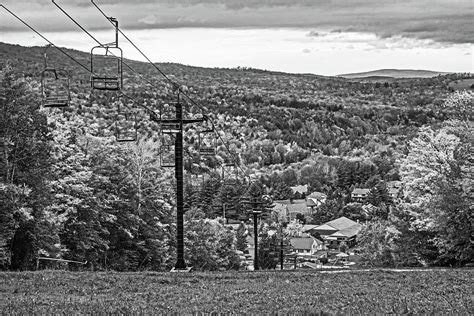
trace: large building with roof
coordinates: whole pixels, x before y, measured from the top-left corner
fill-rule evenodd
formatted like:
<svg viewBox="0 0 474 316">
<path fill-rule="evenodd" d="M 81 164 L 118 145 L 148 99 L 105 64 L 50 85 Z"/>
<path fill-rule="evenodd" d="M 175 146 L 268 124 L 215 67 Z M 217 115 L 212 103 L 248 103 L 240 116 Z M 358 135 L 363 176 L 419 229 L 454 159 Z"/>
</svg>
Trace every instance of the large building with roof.
<svg viewBox="0 0 474 316">
<path fill-rule="evenodd" d="M 318 226 L 312 228 L 307 231 L 313 234 L 318 234 L 326 243 L 328 247 L 333 248 L 337 248 L 343 241 L 350 247 L 354 245 L 356 241 L 356 237 L 362 228 L 362 225 L 345 217 L 340 217 L 340 218 L 333 220 Z"/>
</svg>

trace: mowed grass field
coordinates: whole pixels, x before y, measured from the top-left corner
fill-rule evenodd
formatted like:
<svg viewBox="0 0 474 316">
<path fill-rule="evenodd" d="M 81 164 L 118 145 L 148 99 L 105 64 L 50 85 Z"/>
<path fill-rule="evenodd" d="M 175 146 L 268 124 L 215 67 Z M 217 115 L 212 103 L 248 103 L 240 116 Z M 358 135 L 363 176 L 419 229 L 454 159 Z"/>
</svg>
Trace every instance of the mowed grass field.
<svg viewBox="0 0 474 316">
<path fill-rule="evenodd" d="M 64 271 L 12 272 L 0 273 L 0 309 L 3 314 L 25 314 L 115 313 L 126 314 L 135 313 L 158 314 L 179 313 L 203 315 L 214 313 L 287 314 L 363 314 L 386 313 L 407 314 L 411 313 L 468 314 L 473 313 L 473 282 L 474 270 L 441 269 L 429 271 L 407 271 L 399 272 L 383 270 L 355 271 L 336 273 L 325 273 L 314 271 L 226 272 L 206 273 L 168 273 L 68 272 Z"/>
</svg>

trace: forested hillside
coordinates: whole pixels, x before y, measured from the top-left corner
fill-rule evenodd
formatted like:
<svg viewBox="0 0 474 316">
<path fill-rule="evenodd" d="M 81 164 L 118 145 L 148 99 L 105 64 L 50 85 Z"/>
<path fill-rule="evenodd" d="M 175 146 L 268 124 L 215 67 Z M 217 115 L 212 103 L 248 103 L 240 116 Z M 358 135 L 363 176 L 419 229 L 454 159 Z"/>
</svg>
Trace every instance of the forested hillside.
<svg viewBox="0 0 474 316">
<path fill-rule="evenodd" d="M 211 220 L 222 212 L 215 204 L 232 205 L 227 217 L 245 219 L 245 208 L 238 200 L 247 190 L 242 171 L 232 186 L 222 185 L 223 163 L 231 158 L 223 143 L 229 148 L 245 173 L 276 199 L 294 198 L 289 186 L 308 184 L 310 191 L 328 194 L 328 199 L 307 222 L 317 223 L 343 215 L 368 222 L 366 235 L 376 234 L 367 244 L 379 242 L 387 249 L 371 251 L 371 264 L 464 264 L 472 261 L 472 246 L 469 235 L 472 230 L 471 198 L 472 159 L 464 154 L 472 141 L 472 92 L 452 94 L 452 81 L 470 77 L 468 73 L 417 79 L 393 79 L 389 81 L 362 81 L 312 75 L 298 75 L 243 68 L 231 69 L 213 69 L 161 63 L 158 67 L 200 106 L 185 101 L 186 117 L 207 117 L 213 121 L 221 138 L 216 139 L 217 156 L 204 159 L 198 156 L 197 130 L 206 126 L 187 128 L 186 137 L 187 204 L 188 208 L 187 253 L 189 261 L 205 269 L 232 268 L 236 267 L 235 236 L 218 221 Z M 159 153 L 163 149 L 158 127 L 138 105 L 146 105 L 158 114 L 162 105 L 175 101 L 174 88 L 149 64 L 126 60 L 128 64 L 150 82 L 124 67 L 124 93 L 134 98 L 133 102 L 117 93 L 91 91 L 88 73 L 59 52 L 52 49 L 47 50 L 48 66 L 68 69 L 71 74 L 71 106 L 63 110 L 41 109 L 40 74 L 44 66 L 44 47 L 28 48 L 0 43 L 2 149 L 0 194 L 2 227 L 0 237 L 4 268 L 23 269 L 30 268 L 38 254 L 84 261 L 96 269 L 136 270 L 141 269 L 168 269 L 174 262 L 174 197 L 172 169 L 160 168 Z M 137 110 L 139 142 L 131 144 L 116 143 L 114 135 L 118 110 L 126 106 Z M 396 201 L 387 199 L 385 182 L 401 180 L 405 186 L 404 200 Z M 355 187 L 371 189 L 371 205 L 352 203 L 350 193 Z M 66 51 L 89 69 L 89 55 L 78 51 Z M 441 152 L 441 158 L 429 166 L 422 165 Z M 192 177 L 199 179 L 198 188 L 191 182 Z M 393 227 L 393 235 L 386 235 L 387 227 Z M 224 170 L 225 177 L 235 170 Z M 404 249 L 410 244 L 418 249 Z"/>
</svg>

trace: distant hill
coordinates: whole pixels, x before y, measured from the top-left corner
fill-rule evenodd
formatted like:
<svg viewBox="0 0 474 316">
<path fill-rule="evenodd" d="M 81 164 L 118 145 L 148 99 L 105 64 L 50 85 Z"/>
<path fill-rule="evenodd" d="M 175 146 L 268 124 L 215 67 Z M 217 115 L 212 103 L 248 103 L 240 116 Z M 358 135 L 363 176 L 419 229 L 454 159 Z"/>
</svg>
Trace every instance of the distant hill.
<svg viewBox="0 0 474 316">
<path fill-rule="evenodd" d="M 337 76 L 349 79 L 362 78 L 381 78 L 379 79 L 386 78 L 428 78 L 435 77 L 441 75 L 450 74 L 447 72 L 441 72 L 425 70 L 398 69 L 381 69 L 372 71 L 357 73 L 341 74 Z"/>
</svg>

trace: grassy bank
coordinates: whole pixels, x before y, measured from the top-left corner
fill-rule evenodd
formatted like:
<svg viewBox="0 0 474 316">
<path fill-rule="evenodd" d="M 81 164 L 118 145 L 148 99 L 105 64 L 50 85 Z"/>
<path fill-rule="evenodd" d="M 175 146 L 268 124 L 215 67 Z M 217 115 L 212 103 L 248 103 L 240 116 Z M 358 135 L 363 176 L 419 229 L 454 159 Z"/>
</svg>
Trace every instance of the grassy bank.
<svg viewBox="0 0 474 316">
<path fill-rule="evenodd" d="M 47 271 L 12 273 L 0 273 L 0 310 L 4 313 L 68 313 L 94 313 L 103 312 L 126 313 L 205 313 L 216 312 L 255 313 L 297 313 L 301 314 L 320 313 L 437 313 L 444 314 L 448 312 L 467 314 L 474 310 L 472 292 L 474 270 L 444 270 L 405 272 L 380 271 L 376 270 L 344 273 L 321 273 L 314 271 L 188 273 L 106 273 Z"/>
</svg>

